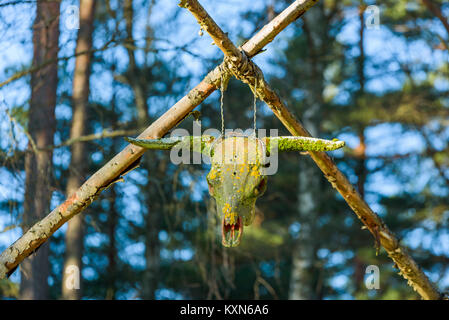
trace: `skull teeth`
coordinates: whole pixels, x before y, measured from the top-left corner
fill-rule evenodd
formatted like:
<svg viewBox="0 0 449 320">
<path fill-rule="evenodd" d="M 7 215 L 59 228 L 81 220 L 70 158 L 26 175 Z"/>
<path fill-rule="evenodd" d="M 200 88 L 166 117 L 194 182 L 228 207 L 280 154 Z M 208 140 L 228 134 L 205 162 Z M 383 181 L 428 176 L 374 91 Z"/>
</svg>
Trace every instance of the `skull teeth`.
<svg viewBox="0 0 449 320">
<path fill-rule="evenodd" d="M 233 224 L 227 223 L 225 219 L 223 219 L 222 230 L 222 242 L 224 246 L 229 247 L 233 247 L 239 245 L 242 236 L 243 230 L 243 222 L 241 217 L 239 216 L 237 219 L 236 223 Z"/>
</svg>

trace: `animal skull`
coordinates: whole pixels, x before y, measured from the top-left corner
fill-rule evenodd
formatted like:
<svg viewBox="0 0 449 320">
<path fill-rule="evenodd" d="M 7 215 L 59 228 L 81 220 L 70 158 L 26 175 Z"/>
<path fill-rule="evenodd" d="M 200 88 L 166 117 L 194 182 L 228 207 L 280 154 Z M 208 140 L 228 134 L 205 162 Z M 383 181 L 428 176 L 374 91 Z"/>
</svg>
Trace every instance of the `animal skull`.
<svg viewBox="0 0 449 320">
<path fill-rule="evenodd" d="M 190 136 L 153 139 L 142 139 L 124 138 L 131 143 L 149 149 L 162 149 L 167 150 L 175 147 L 200 152 L 210 157 L 211 163 L 211 169 L 207 176 L 210 195 L 216 200 L 217 212 L 222 218 L 222 244 L 227 247 L 234 247 L 240 245 L 244 226 L 250 226 L 254 219 L 256 199 L 266 191 L 267 179 L 265 171 L 267 165 L 265 157 L 269 154 L 286 151 L 330 151 L 343 147 L 345 142 L 337 140 L 328 140 L 295 136 L 259 138 L 237 134 L 230 134 L 217 139 L 212 136 Z"/>
</svg>

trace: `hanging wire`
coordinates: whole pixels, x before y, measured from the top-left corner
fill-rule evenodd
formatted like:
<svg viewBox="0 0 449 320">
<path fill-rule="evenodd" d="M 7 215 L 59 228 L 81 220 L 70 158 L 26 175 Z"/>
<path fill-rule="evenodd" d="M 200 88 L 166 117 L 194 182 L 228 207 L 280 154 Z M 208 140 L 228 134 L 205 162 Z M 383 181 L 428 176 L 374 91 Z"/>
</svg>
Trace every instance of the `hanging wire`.
<svg viewBox="0 0 449 320">
<path fill-rule="evenodd" d="M 224 92 L 227 85 L 228 78 L 224 79 L 223 75 L 227 76 L 231 74 L 245 83 L 248 84 L 254 96 L 253 107 L 253 131 L 252 135 L 256 137 L 257 125 L 257 90 L 259 78 L 263 78 L 261 71 L 257 67 L 249 63 L 249 60 L 245 52 L 243 50 L 243 58 L 242 65 L 235 70 L 233 70 L 234 66 L 227 61 L 227 57 L 224 58 L 222 63 L 219 68 L 220 70 L 220 77 L 221 81 L 220 86 L 221 95 L 220 100 L 220 106 L 222 126 L 222 136 L 224 136 L 224 115 L 223 106 Z M 254 86 L 251 85 L 251 77 L 241 78 L 239 74 L 243 73 L 237 70 L 243 69 L 248 69 L 248 68 L 256 74 L 254 78 Z M 243 72 L 245 74 L 248 72 Z"/>
<path fill-rule="evenodd" d="M 257 122 L 257 116 L 256 118 L 257 112 L 257 107 L 256 109 L 257 101 L 257 79 L 255 80 L 254 93 L 254 100 L 253 107 L 254 113 L 253 111 L 254 120 L 253 118 L 254 124 L 254 130 L 253 135 L 256 136 Z"/>
<path fill-rule="evenodd" d="M 220 77 L 221 81 L 220 86 L 220 90 L 221 94 L 220 98 L 220 102 L 221 120 L 221 133 L 223 137 L 224 135 L 224 114 L 223 107 L 224 89 L 224 85 L 223 72 L 221 72 Z"/>
</svg>

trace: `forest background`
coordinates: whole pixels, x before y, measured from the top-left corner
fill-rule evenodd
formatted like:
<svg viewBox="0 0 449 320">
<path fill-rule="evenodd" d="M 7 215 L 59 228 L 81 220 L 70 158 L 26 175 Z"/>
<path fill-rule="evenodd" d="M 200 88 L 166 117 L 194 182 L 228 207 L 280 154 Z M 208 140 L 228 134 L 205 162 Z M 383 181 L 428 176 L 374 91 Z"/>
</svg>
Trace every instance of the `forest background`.
<svg viewBox="0 0 449 320">
<path fill-rule="evenodd" d="M 221 247 L 219 223 L 205 178 L 209 165 L 173 165 L 166 151 L 146 151 L 140 167 L 126 175 L 124 181 L 113 185 L 80 215 L 58 230 L 47 244 L 37 252 L 35 262 L 27 262 L 7 280 L 0 280 L 0 298 L 104 299 L 419 299 L 382 249 L 376 254 L 376 242 L 306 154 L 280 154 L 278 174 L 269 177 L 267 192 L 257 201 L 256 222 L 245 230 L 242 244 L 236 248 Z M 197 84 L 224 57 L 205 32 L 201 37 L 196 20 L 175 1 L 104 0 L 95 2 L 62 0 L 56 4 L 44 1 L 20 1 L 0 0 L 0 213 L 0 252 L 7 248 L 31 225 L 63 201 L 76 188 L 126 145 L 123 136 L 136 136 Z M 264 52 L 253 58 L 285 103 L 315 137 L 344 139 L 346 148 L 329 153 L 371 207 L 410 250 L 414 258 L 442 293 L 449 288 L 449 151 L 449 4 L 444 0 L 402 1 L 352 1 L 322 0 L 277 37 Z M 203 6 L 238 46 L 289 5 L 289 1 L 261 0 L 244 2 L 202 0 Z M 248 86 L 232 78 L 224 95 L 225 128 L 251 128 L 253 123 L 253 96 Z M 215 92 L 198 108 L 203 129 L 221 127 L 219 92 Z M 38 29 L 51 33 L 48 53 L 57 58 L 50 65 L 33 70 Z M 277 128 L 281 134 L 289 134 L 260 100 L 257 105 L 257 128 Z M 63 286 L 66 267 L 76 264 L 82 273 L 80 290 L 68 290 Z M 365 284 L 367 266 L 374 265 L 380 269 L 380 289 L 368 289 Z M 32 176 L 35 144 L 48 150 L 42 153 L 42 176 Z M 33 25 L 41 8 L 42 15 L 55 14 L 45 28 Z M 178 127 L 191 130 L 195 117 L 189 116 Z M 72 14 L 80 7 L 81 21 L 79 30 Z"/>
</svg>

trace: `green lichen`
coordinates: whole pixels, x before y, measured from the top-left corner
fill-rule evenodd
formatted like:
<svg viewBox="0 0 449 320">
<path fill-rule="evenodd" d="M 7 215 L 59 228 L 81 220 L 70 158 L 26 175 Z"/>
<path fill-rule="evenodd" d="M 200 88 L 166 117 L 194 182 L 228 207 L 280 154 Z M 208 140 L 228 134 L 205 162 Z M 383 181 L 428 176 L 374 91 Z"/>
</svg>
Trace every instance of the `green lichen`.
<svg viewBox="0 0 449 320">
<path fill-rule="evenodd" d="M 214 139 L 213 136 L 204 135 L 202 136 L 191 136 L 175 137 L 155 139 L 136 139 L 128 137 L 125 137 L 125 140 L 133 144 L 147 149 L 158 150 L 169 150 L 175 147 L 178 148 L 186 148 L 194 151 L 203 153 L 209 155 L 210 146 Z"/>
<path fill-rule="evenodd" d="M 139 139 L 125 138 L 129 142 L 148 149 L 157 149 L 168 150 L 174 147 L 200 152 L 211 157 L 211 169 L 207 177 L 210 195 L 215 198 L 218 212 L 221 216 L 226 230 L 223 234 L 223 245 L 228 246 L 235 246 L 239 244 L 242 232 L 240 221 L 247 227 L 254 221 L 256 200 L 265 192 L 267 178 L 264 173 L 265 150 L 272 151 L 276 150 L 281 151 L 329 151 L 344 147 L 344 141 L 328 140 L 297 136 L 279 137 L 273 137 L 261 139 L 235 134 L 216 141 L 214 137 L 205 135 L 164 138 L 160 139 Z M 229 232 L 230 225 L 236 226 L 240 229 L 236 232 Z"/>
<path fill-rule="evenodd" d="M 123 138 L 128 142 L 133 144 L 147 149 L 160 150 L 169 150 L 179 143 L 183 140 L 182 137 L 175 137 L 156 139 L 136 139 L 128 137 Z"/>
<path fill-rule="evenodd" d="M 330 151 L 335 150 L 341 148 L 345 145 L 344 141 L 334 140 L 329 140 L 306 137 L 293 136 L 291 137 L 272 137 L 267 139 L 268 149 L 271 152 L 277 148 L 278 152 L 293 151 Z"/>
<path fill-rule="evenodd" d="M 261 140 L 250 137 L 241 136 L 225 138 L 213 146 L 212 166 L 207 178 L 210 194 L 216 200 L 217 210 L 225 224 L 234 224 L 240 218 L 245 226 L 249 225 L 254 221 L 256 199 L 264 193 L 266 186 L 266 178 L 262 172 L 262 155 Z M 224 246 L 235 246 L 239 244 L 239 239 L 227 237 L 224 233 L 223 242 Z"/>
</svg>

